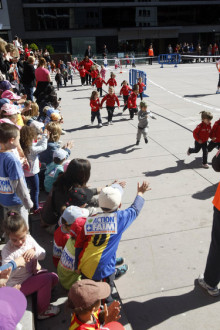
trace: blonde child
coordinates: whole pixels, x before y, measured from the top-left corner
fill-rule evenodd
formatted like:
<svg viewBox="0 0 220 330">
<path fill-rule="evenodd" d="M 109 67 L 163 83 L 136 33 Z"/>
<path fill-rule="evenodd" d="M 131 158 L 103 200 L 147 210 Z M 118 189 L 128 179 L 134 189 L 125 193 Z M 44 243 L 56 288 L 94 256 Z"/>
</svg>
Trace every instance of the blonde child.
<svg viewBox="0 0 220 330">
<path fill-rule="evenodd" d="M 195 128 L 193 132 L 193 136 L 195 140 L 195 147 L 193 148 L 188 148 L 187 155 L 189 155 L 192 153 L 198 153 L 202 148 L 203 154 L 202 167 L 207 168 L 205 169 L 209 168 L 208 164 L 207 163 L 208 151 L 207 146 L 207 142 L 209 138 L 211 130 L 211 121 L 213 117 L 212 113 L 205 111 L 201 111 L 201 116 L 202 122 Z"/>
<path fill-rule="evenodd" d="M 100 94 L 101 98 L 102 96 L 102 85 L 107 83 L 101 78 L 100 74 L 99 72 L 96 78 L 93 82 L 92 85 L 96 85 L 97 89 L 97 90 Z"/>
<path fill-rule="evenodd" d="M 117 86 L 117 83 L 115 79 L 116 75 L 112 72 L 110 74 L 110 78 L 107 82 L 106 85 L 110 84 L 109 85 L 109 88 L 111 86 L 112 87 Z"/>
<path fill-rule="evenodd" d="M 147 106 L 146 102 L 142 102 L 144 101 L 140 102 L 140 110 L 138 113 L 138 125 L 137 138 L 136 145 L 139 145 L 141 137 L 141 135 L 143 135 L 145 140 L 145 143 L 148 143 L 147 135 L 148 131 L 148 117 L 149 115 L 152 119 L 156 119 L 149 110 L 148 112 L 147 110 Z"/>
<path fill-rule="evenodd" d="M 115 107 L 115 103 L 117 103 L 119 110 L 120 104 L 120 103 L 117 96 L 115 95 L 114 88 L 111 86 L 110 85 L 108 92 L 109 93 L 105 95 L 101 102 L 101 109 L 103 104 L 106 100 L 106 106 L 108 114 L 108 125 L 111 124 L 111 125 L 113 124 L 112 120 Z"/>
<path fill-rule="evenodd" d="M 23 126 L 20 132 L 20 143 L 24 153 L 27 158 L 29 165 L 29 169 L 24 169 L 24 172 L 27 184 L 30 189 L 31 198 L 34 204 L 33 210 L 35 214 L 39 213 L 41 208 L 39 206 L 39 200 L 38 202 L 39 194 L 39 178 L 38 174 L 40 171 L 38 154 L 47 149 L 47 145 L 48 137 L 49 133 L 45 129 L 41 139 L 37 141 L 38 133 L 35 127 L 27 126 Z"/>
<path fill-rule="evenodd" d="M 142 102 L 143 99 L 143 95 L 144 87 L 146 87 L 146 86 L 143 82 L 141 76 L 138 80 L 139 92 L 139 94 Z"/>
<path fill-rule="evenodd" d="M 37 291 L 37 301 L 38 319 L 45 319 L 57 315 L 60 311 L 59 307 L 50 305 L 51 293 L 52 288 L 58 283 L 58 278 L 57 274 L 39 270 L 39 265 L 37 261 L 45 259 L 45 251 L 34 239 L 29 233 L 27 225 L 22 216 L 17 211 L 10 211 L 4 225 L 5 231 L 9 239 L 9 240 L 2 250 L 2 263 L 6 264 L 13 259 L 16 263 L 16 259 L 23 257 L 25 262 L 25 267 L 18 267 L 12 272 L 7 284 L 8 286 L 21 285 L 20 291 L 26 296 L 27 296 Z"/>
<path fill-rule="evenodd" d="M 95 118 L 97 118 L 98 122 L 98 126 L 101 127 L 102 127 L 102 122 L 101 118 L 100 111 L 101 106 L 99 98 L 99 93 L 97 91 L 93 91 L 90 98 L 91 114 L 91 125 L 95 124 L 94 123 Z"/>
<path fill-rule="evenodd" d="M 100 73 L 103 80 L 105 80 L 106 70 L 104 66 L 105 65 L 101 65 L 101 68 Z"/>
</svg>

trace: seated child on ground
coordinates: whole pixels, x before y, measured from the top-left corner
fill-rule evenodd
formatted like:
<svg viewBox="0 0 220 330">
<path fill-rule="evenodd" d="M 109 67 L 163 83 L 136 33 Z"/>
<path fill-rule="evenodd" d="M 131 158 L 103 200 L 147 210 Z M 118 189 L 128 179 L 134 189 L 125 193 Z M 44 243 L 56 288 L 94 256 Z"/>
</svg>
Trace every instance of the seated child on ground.
<svg viewBox="0 0 220 330">
<path fill-rule="evenodd" d="M 101 300 L 107 298 L 110 293 L 110 288 L 107 283 L 99 282 L 100 283 L 88 279 L 84 279 L 75 283 L 69 291 L 68 296 L 68 302 L 67 300 L 68 307 L 72 309 L 73 313 L 69 330 L 80 329 L 88 330 L 91 329 L 99 329 L 103 326 L 107 329 L 112 330 L 110 329 L 120 330 L 125 329 L 120 323 L 116 322 L 120 317 L 120 302 L 114 300 L 110 306 L 104 305 L 104 310 L 100 310 L 101 304 Z"/>
</svg>

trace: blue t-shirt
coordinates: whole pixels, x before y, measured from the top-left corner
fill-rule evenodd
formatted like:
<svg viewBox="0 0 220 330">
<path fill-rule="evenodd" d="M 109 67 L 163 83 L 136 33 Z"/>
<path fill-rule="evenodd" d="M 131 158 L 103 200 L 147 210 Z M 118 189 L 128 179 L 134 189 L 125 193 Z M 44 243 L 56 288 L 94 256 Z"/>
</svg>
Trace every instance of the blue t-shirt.
<svg viewBox="0 0 220 330">
<path fill-rule="evenodd" d="M 19 197 L 17 196 L 11 183 L 12 180 L 18 180 L 24 176 L 23 170 L 20 162 L 12 152 L 1 152 L 0 155 L 0 204 L 4 205 L 5 206 L 9 206 L 22 204 L 22 203 Z"/>
</svg>

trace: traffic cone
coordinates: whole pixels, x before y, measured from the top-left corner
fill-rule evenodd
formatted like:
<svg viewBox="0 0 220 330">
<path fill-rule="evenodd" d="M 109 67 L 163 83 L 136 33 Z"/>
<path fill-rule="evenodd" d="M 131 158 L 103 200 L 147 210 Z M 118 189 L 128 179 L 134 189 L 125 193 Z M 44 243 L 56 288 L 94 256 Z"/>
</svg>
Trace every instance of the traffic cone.
<svg viewBox="0 0 220 330">
<path fill-rule="evenodd" d="M 120 65 L 120 73 L 122 74 L 123 73 L 122 70 L 122 65 Z"/>
</svg>

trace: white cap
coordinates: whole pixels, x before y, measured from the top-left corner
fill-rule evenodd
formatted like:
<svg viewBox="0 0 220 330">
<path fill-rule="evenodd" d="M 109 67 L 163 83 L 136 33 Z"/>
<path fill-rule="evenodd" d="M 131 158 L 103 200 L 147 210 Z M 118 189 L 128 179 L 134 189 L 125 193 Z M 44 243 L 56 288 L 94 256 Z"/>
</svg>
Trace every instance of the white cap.
<svg viewBox="0 0 220 330">
<path fill-rule="evenodd" d="M 62 217 L 67 223 L 69 225 L 73 224 L 77 218 L 86 217 L 89 215 L 89 211 L 87 209 L 78 207 L 79 206 L 72 206 L 74 205 L 67 207 L 64 211 L 62 215 Z"/>
<path fill-rule="evenodd" d="M 57 158 L 61 160 L 66 159 L 67 153 L 67 151 L 63 150 L 65 149 L 59 148 L 53 152 L 53 158 Z"/>
<path fill-rule="evenodd" d="M 35 127 L 38 131 L 42 131 L 40 130 L 44 127 L 44 123 L 34 120 L 32 121 L 31 121 L 30 125 L 31 127 Z"/>
<path fill-rule="evenodd" d="M 118 184 L 111 185 L 113 186 L 103 188 L 100 193 L 99 198 L 99 205 L 101 208 L 108 209 L 111 211 L 115 211 L 119 206 L 121 203 L 121 202 L 123 191 L 122 187 Z"/>
</svg>

